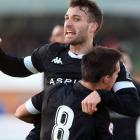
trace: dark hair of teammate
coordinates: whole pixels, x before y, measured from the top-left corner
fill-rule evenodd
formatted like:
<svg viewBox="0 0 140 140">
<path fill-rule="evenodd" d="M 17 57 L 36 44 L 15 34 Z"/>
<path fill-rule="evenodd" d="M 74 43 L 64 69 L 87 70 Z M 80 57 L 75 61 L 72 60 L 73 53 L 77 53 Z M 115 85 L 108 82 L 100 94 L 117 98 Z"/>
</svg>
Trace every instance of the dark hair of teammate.
<svg viewBox="0 0 140 140">
<path fill-rule="evenodd" d="M 110 49 L 105 47 L 99 46 L 95 47 L 93 49 L 83 56 L 82 61 L 81 67 L 82 75 L 82 79 L 83 79 L 90 82 L 95 83 L 99 82 L 99 81 L 103 76 L 108 75 L 111 77 L 116 70 L 116 66 L 117 62 L 121 59 L 122 55 L 118 50 L 114 49 Z"/>
</svg>

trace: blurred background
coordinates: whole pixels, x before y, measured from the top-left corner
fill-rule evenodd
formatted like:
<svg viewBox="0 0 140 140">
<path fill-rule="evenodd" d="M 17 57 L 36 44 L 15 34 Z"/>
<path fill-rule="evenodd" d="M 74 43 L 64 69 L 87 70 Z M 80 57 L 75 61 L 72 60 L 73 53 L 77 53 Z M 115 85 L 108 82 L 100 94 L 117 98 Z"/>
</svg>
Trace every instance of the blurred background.
<svg viewBox="0 0 140 140">
<path fill-rule="evenodd" d="M 30 55 L 35 48 L 40 47 L 49 42 L 49 37 L 51 36 L 51 32 L 54 26 L 58 23 L 64 21 L 64 14 L 66 13 L 68 0 L 0 0 L 0 37 L 3 41 L 1 46 L 4 51 L 9 54 L 22 57 Z M 140 82 L 140 30 L 140 0 L 105 0 L 107 1 L 99 0 L 95 0 L 99 6 L 103 10 L 104 16 L 104 21 L 102 27 L 94 39 L 98 44 L 112 48 L 118 44 L 122 44 L 126 46 L 128 50 L 130 55 L 133 68 L 131 71 L 131 76 L 135 78 L 137 82 Z M 32 124 L 28 124 L 20 121 L 14 117 L 14 113 L 18 106 L 23 103 L 36 93 L 40 92 L 43 88 L 43 74 L 38 74 L 25 78 L 15 78 L 5 75 L 0 71 L 0 140 L 24 140 L 33 126 Z"/>
</svg>

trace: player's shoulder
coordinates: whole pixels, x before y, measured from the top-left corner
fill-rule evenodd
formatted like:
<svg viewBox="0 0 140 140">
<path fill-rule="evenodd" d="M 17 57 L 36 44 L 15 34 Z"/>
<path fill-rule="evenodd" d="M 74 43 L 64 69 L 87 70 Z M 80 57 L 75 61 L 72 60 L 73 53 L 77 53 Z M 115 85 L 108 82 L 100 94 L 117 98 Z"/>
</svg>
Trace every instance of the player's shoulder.
<svg viewBox="0 0 140 140">
<path fill-rule="evenodd" d="M 121 60 L 120 62 L 119 60 L 121 70 L 123 67 L 124 69 L 124 64 Z"/>
<path fill-rule="evenodd" d="M 33 51 L 32 56 L 38 56 L 39 54 L 40 58 L 44 59 L 45 56 L 48 55 L 50 56 L 51 54 L 51 56 L 54 55 L 55 55 L 63 49 L 68 49 L 69 47 L 69 45 L 64 43 L 58 43 L 56 42 L 52 44 L 45 44 L 45 45 L 38 48 Z"/>
<path fill-rule="evenodd" d="M 50 85 L 45 88 L 45 92 L 48 93 L 54 93 L 55 91 L 59 92 L 57 91 L 67 91 L 68 89 L 72 89 L 73 87 L 73 85 L 71 84 L 65 85 L 61 83 L 58 83 L 54 85 Z"/>
<path fill-rule="evenodd" d="M 54 52 L 58 51 L 62 49 L 69 48 L 69 45 L 64 43 L 58 43 L 57 42 L 50 44 L 46 44 L 36 49 L 35 50 L 35 51 L 46 52 L 47 51 Z"/>
<path fill-rule="evenodd" d="M 50 52 L 54 52 L 55 51 L 56 52 L 56 51 L 59 51 L 63 49 L 67 49 L 69 46 L 68 44 L 65 44 L 65 43 L 57 43 L 56 41 L 55 43 L 49 44 L 46 45 L 46 47 L 48 47 L 48 48 Z M 48 46 L 49 46 L 49 47 Z"/>
<path fill-rule="evenodd" d="M 120 61 L 120 71 L 118 75 L 117 81 L 119 82 L 120 81 L 132 81 L 132 79 L 130 77 L 130 72 L 122 61 Z"/>
<path fill-rule="evenodd" d="M 125 65 L 122 61 L 119 61 L 120 65 L 120 71 L 128 71 L 127 67 Z"/>
<path fill-rule="evenodd" d="M 61 97 L 66 97 L 67 94 L 71 92 L 73 86 L 69 84 L 70 85 L 65 85 L 61 83 L 57 83 L 59 84 L 51 85 L 45 88 L 44 100 L 48 99 L 47 100 L 50 98 L 55 100 L 54 101 L 57 99 L 61 98 L 60 100 L 63 98 Z"/>
</svg>

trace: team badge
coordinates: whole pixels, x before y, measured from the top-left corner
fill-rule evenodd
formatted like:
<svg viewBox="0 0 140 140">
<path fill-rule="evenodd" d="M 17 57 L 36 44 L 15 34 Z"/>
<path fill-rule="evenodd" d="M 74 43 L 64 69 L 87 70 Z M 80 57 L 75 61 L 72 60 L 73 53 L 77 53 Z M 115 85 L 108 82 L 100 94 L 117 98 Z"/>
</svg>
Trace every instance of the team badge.
<svg viewBox="0 0 140 140">
<path fill-rule="evenodd" d="M 112 121 L 109 125 L 109 131 L 113 136 L 113 124 Z"/>
</svg>

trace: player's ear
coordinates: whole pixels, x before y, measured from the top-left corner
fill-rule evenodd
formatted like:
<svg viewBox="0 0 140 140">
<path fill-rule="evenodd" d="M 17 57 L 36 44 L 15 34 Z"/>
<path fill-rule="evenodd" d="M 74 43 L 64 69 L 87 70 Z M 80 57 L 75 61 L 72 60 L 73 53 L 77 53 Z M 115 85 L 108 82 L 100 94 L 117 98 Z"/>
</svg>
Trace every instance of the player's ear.
<svg viewBox="0 0 140 140">
<path fill-rule="evenodd" d="M 109 81 L 109 75 L 107 75 L 103 77 L 103 82 L 106 83 Z"/>
<path fill-rule="evenodd" d="M 98 24 L 96 22 L 92 22 L 94 23 L 91 23 L 90 30 L 91 33 L 96 31 L 97 27 L 98 29 Z"/>
</svg>

